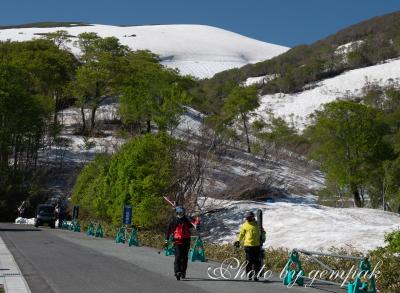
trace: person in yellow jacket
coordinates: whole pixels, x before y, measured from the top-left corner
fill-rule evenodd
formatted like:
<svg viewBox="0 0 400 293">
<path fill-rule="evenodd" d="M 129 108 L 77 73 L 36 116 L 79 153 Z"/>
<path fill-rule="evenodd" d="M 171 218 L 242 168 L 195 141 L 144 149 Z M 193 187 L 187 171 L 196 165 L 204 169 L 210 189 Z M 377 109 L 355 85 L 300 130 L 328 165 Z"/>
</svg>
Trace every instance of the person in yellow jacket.
<svg viewBox="0 0 400 293">
<path fill-rule="evenodd" d="M 262 229 L 262 237 L 260 237 L 259 232 L 258 225 L 253 212 L 247 212 L 245 216 L 246 220 L 242 225 L 237 239 L 234 244 L 235 247 L 239 248 L 242 241 L 244 242 L 243 245 L 245 250 L 247 263 L 246 266 L 246 273 L 250 280 L 253 278 L 254 281 L 258 281 L 257 276 L 261 268 L 261 261 L 262 253 L 261 249 L 263 244 L 265 240 L 265 231 L 266 230 Z"/>
</svg>

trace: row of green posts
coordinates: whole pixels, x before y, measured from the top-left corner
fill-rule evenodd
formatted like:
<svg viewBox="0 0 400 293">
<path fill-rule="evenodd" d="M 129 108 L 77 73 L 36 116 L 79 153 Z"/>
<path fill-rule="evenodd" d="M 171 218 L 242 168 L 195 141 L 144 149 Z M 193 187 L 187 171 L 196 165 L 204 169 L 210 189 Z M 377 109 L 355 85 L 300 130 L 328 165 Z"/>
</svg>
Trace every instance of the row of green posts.
<svg viewBox="0 0 400 293">
<path fill-rule="evenodd" d="M 128 246 L 139 246 L 138 231 L 134 227 L 130 228 L 126 226 L 122 226 L 119 230 L 116 236 L 115 241 L 117 243 L 124 243 L 128 242 Z M 197 261 L 205 262 L 206 260 L 205 253 L 204 244 L 199 236 L 194 236 L 194 242 L 193 246 L 189 252 L 189 258 L 192 262 Z M 164 249 L 164 255 L 168 256 L 175 255 L 175 251 L 172 234 L 168 240 L 168 245 Z"/>
<path fill-rule="evenodd" d="M 102 227 L 100 223 L 95 224 L 91 222 L 88 226 L 86 233 L 89 236 L 93 236 L 97 238 L 103 238 L 104 236 L 104 232 Z"/>
<path fill-rule="evenodd" d="M 138 235 L 138 231 L 133 227 L 127 227 L 132 224 L 132 207 L 125 204 L 123 214 L 123 222 L 124 226 L 120 227 L 115 238 L 115 243 L 124 243 L 128 242 L 128 246 L 140 246 Z M 195 235 L 193 247 L 189 250 L 189 259 L 192 261 L 198 261 L 205 262 L 206 260 L 204 246 L 204 244 L 200 237 Z M 74 206 L 73 215 L 73 221 L 63 221 L 61 228 L 76 232 L 81 232 L 81 227 L 78 218 L 79 210 L 79 206 Z M 95 237 L 100 238 L 104 238 L 104 230 L 101 225 L 102 224 L 90 222 L 86 231 L 86 235 Z M 166 256 L 175 255 L 175 251 L 172 234 L 168 241 L 168 246 L 164 249 L 164 253 Z"/>
<path fill-rule="evenodd" d="M 138 231 L 133 227 L 128 229 L 128 225 L 132 225 L 132 207 L 129 205 L 125 205 L 123 211 L 123 222 L 124 226 L 120 227 L 115 239 L 115 243 L 124 243 L 128 240 L 128 246 L 139 246 Z M 189 250 L 189 258 L 192 262 L 198 260 L 204 262 L 206 261 L 205 254 L 204 246 L 203 242 L 199 236 L 195 238 L 193 247 Z M 172 235 L 168 240 L 168 244 L 164 251 L 165 256 L 175 255 L 175 250 Z"/>
<path fill-rule="evenodd" d="M 79 232 L 81 231 L 81 227 L 79 221 L 75 219 L 71 221 L 69 221 L 63 220 L 61 226 L 62 230 L 63 229 L 69 230 L 75 232 Z"/>
<path fill-rule="evenodd" d="M 138 232 L 137 231 L 134 227 L 130 228 L 126 226 L 122 226 L 118 231 L 115 240 L 116 243 L 125 243 L 127 240 L 128 242 L 128 246 L 139 246 Z"/>
<path fill-rule="evenodd" d="M 315 258 L 315 255 L 320 256 L 327 256 L 337 258 L 347 259 L 359 261 L 358 272 L 353 282 L 349 281 L 347 283 L 347 293 L 377 293 L 375 279 L 370 261 L 367 257 L 358 257 L 338 255 L 329 254 L 318 252 L 312 252 L 295 249 L 289 254 L 289 259 L 285 267 L 285 274 L 283 280 L 283 285 L 291 285 L 295 283 L 301 286 L 304 286 L 304 280 L 311 279 L 305 275 L 300 259 L 300 253 L 305 254 L 313 260 L 332 272 L 335 272 L 328 265 L 324 264 L 319 260 Z M 323 283 L 328 283 L 336 285 L 340 285 L 342 284 L 319 279 L 314 279 Z"/>
<path fill-rule="evenodd" d="M 81 227 L 78 219 L 79 213 L 79 206 L 75 205 L 73 208 L 73 210 L 72 221 L 63 220 L 61 224 L 61 228 L 64 229 L 76 232 L 80 232 L 81 231 Z"/>
</svg>

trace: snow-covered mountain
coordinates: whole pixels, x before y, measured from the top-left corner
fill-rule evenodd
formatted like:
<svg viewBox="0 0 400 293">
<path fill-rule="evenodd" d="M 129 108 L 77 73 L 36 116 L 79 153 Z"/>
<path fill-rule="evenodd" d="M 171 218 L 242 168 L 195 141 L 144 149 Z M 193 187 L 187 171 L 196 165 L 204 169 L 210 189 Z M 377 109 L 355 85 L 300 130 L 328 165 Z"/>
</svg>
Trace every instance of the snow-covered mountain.
<svg viewBox="0 0 400 293">
<path fill-rule="evenodd" d="M 386 86 L 400 81 L 400 59 L 394 59 L 372 66 L 348 71 L 338 76 L 320 81 L 307 90 L 294 94 L 288 94 L 280 93 L 272 95 L 266 95 L 261 97 L 261 105 L 257 111 L 259 115 L 266 117 L 269 109 L 277 116 L 284 118 L 289 122 L 294 121 L 296 126 L 300 129 L 303 129 L 307 123 L 308 116 L 324 104 L 331 102 L 339 98 L 346 98 L 361 97 L 363 93 L 363 88 L 369 84 L 374 84 L 382 86 Z M 247 83 L 258 82 L 260 78 L 247 79 Z"/>
<path fill-rule="evenodd" d="M 75 37 L 83 32 L 94 32 L 103 37 L 116 36 L 121 43 L 128 46 L 134 50 L 141 49 L 147 49 L 159 55 L 164 65 L 173 68 L 178 68 L 182 74 L 189 74 L 199 78 L 208 78 L 221 71 L 265 60 L 286 52 L 289 48 L 260 41 L 218 28 L 204 25 L 155 25 L 122 27 L 121 26 L 97 25 L 47 28 L 20 28 L 0 30 L 0 40 L 24 41 L 42 37 L 46 33 L 62 30 L 68 31 L 70 35 Z M 68 45 L 74 53 L 80 53 L 71 41 Z"/>
</svg>

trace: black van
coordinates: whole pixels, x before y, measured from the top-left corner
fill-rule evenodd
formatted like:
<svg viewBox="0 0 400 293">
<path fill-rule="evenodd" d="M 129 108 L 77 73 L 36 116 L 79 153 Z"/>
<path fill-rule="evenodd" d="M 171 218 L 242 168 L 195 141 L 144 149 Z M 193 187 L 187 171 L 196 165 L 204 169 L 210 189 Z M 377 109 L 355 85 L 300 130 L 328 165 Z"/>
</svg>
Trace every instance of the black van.
<svg viewBox="0 0 400 293">
<path fill-rule="evenodd" d="M 56 215 L 55 214 L 55 209 L 53 205 L 45 204 L 39 204 L 37 208 L 36 216 L 35 221 L 35 227 L 37 227 L 46 223 L 52 228 L 55 228 Z"/>
</svg>

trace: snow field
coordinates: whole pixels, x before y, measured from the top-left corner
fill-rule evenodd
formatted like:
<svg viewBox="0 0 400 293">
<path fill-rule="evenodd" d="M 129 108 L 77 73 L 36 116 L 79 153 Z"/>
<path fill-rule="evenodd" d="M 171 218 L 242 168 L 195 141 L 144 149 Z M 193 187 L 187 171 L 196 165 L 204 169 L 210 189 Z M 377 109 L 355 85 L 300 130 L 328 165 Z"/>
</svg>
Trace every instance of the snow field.
<svg viewBox="0 0 400 293">
<path fill-rule="evenodd" d="M 246 211 L 251 210 L 255 212 L 260 208 L 263 212 L 263 226 L 266 231 L 266 240 L 265 247 L 294 249 L 294 248 L 318 251 L 328 251 L 332 247 L 348 250 L 357 250 L 365 253 L 371 250 L 384 245 L 384 234 L 400 228 L 400 215 L 380 210 L 355 208 L 333 208 L 311 203 L 312 199 L 305 197 L 302 201 L 297 198 L 273 202 L 231 201 L 224 201 L 212 199 L 207 199 L 206 206 L 216 208 L 226 208 L 220 213 L 210 214 L 210 218 L 205 223 L 210 230 L 205 239 L 220 243 L 233 243 L 237 236 L 240 226 L 243 222 L 243 218 Z"/>
<path fill-rule="evenodd" d="M 171 68 L 178 68 L 182 74 L 187 74 L 199 78 L 208 78 L 221 71 L 269 59 L 287 51 L 289 48 L 260 41 L 218 28 L 204 25 L 160 25 L 132 26 L 124 27 L 97 24 L 88 26 L 59 27 L 53 28 L 25 28 L 0 30 L 0 40 L 24 41 L 42 37 L 46 33 L 64 30 L 73 36 L 72 40 L 76 40 L 76 36 L 84 32 L 94 32 L 103 37 L 116 36 L 123 45 L 127 45 L 134 50 L 149 50 L 159 55 L 163 64 Z M 67 44 L 74 54 L 80 54 L 79 50 L 72 42 Z"/>
<path fill-rule="evenodd" d="M 307 90 L 297 94 L 285 94 L 281 93 L 270 95 L 261 96 L 261 105 L 256 111 L 261 117 L 268 118 L 267 114 L 268 110 L 272 110 L 275 115 L 283 118 L 288 122 L 294 122 L 297 127 L 302 130 L 308 123 L 308 116 L 318 109 L 324 104 L 331 102 L 339 98 L 345 98 L 358 97 L 362 96 L 364 87 L 369 83 L 384 86 L 392 84 L 400 81 L 400 59 L 394 59 L 378 65 L 363 68 L 349 71 L 335 77 L 318 82 L 313 89 Z"/>
</svg>

